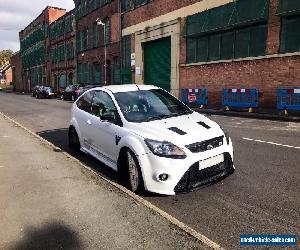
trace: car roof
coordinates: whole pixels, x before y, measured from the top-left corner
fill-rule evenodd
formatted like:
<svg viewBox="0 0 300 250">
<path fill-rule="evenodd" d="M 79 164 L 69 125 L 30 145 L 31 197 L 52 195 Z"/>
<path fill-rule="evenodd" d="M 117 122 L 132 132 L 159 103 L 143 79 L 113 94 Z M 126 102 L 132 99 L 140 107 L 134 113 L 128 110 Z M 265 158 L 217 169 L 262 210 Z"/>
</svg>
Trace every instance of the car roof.
<svg viewBox="0 0 300 250">
<path fill-rule="evenodd" d="M 103 90 L 103 89 L 111 91 L 113 93 L 128 92 L 140 90 L 146 90 L 159 89 L 159 88 L 153 85 L 145 85 L 139 84 L 141 85 L 133 84 L 125 84 L 123 85 L 112 85 L 100 87 L 94 88 L 97 90 Z"/>
</svg>

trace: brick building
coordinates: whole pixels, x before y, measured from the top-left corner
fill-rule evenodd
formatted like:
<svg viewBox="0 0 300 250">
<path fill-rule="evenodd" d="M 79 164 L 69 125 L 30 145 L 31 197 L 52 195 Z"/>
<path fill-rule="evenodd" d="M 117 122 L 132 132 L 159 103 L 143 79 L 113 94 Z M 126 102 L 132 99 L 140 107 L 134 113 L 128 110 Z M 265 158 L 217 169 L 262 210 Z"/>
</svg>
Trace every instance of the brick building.
<svg viewBox="0 0 300 250">
<path fill-rule="evenodd" d="M 75 37 L 76 32 L 75 27 L 76 28 L 74 11 L 70 11 L 56 20 L 56 21 L 51 23 L 49 27 L 50 54 L 50 59 L 51 64 L 50 69 L 51 71 L 50 76 L 51 86 L 57 89 L 63 89 L 68 85 L 76 83 L 76 71 L 75 42 L 76 42 Z"/>
<path fill-rule="evenodd" d="M 132 82 L 158 85 L 178 95 L 181 88 L 194 88 L 207 87 L 211 105 L 221 105 L 221 92 L 224 87 L 235 88 L 243 87 L 247 88 L 255 87 L 264 92 L 262 100 L 262 107 L 274 107 L 276 88 L 282 86 L 300 86 L 300 1 L 288 0 L 201 0 L 188 0 L 184 1 L 164 0 L 121 0 L 122 14 L 122 78 Z"/>
<path fill-rule="evenodd" d="M 12 67 L 12 81 L 17 91 L 25 91 L 25 85 L 23 84 L 22 77 L 22 72 L 21 57 L 20 52 L 17 52 L 13 54 L 10 60 L 10 63 Z"/>
<path fill-rule="evenodd" d="M 64 9 L 53 7 L 47 6 L 38 17 L 34 20 L 24 29 L 19 33 L 20 43 L 21 47 L 20 51 L 22 64 L 22 78 L 25 90 L 29 91 L 35 85 L 50 85 L 50 76 L 51 62 L 49 61 L 50 41 L 49 43 L 48 29 L 49 25 L 60 17 L 64 15 L 66 11 Z"/>
<path fill-rule="evenodd" d="M 77 81 L 81 84 L 92 84 L 103 85 L 116 84 L 120 83 L 120 23 L 119 0 L 104 0 L 100 1 L 94 0 L 74 0 L 75 7 L 77 31 L 76 35 L 77 53 Z"/>
</svg>

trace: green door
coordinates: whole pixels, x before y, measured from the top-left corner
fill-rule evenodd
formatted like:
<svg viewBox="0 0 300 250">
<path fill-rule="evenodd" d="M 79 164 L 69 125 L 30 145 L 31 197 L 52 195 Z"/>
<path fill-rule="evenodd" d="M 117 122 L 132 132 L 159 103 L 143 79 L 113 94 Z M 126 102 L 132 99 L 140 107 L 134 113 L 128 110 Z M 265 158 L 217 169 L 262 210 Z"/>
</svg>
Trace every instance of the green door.
<svg viewBox="0 0 300 250">
<path fill-rule="evenodd" d="M 144 74 L 145 84 L 158 86 L 170 92 L 171 64 L 171 41 L 170 37 L 153 41 L 144 44 Z"/>
</svg>

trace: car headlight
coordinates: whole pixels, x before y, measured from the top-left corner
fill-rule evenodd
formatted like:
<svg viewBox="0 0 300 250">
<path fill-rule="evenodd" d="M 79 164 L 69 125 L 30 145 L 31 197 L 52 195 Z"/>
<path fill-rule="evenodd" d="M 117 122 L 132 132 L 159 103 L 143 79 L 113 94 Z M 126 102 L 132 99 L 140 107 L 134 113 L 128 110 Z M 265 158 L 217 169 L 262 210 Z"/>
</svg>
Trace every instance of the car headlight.
<svg viewBox="0 0 300 250">
<path fill-rule="evenodd" d="M 166 141 L 158 141 L 149 139 L 145 139 L 145 142 L 148 147 L 151 151 L 152 153 L 158 156 L 170 158 L 179 159 L 185 159 L 186 157 L 186 155 L 182 149 L 171 143 Z"/>
<path fill-rule="evenodd" d="M 225 129 L 220 126 L 220 127 L 222 130 L 224 134 L 226 139 L 227 145 L 229 145 L 230 141 L 230 137 L 228 133 Z"/>
</svg>

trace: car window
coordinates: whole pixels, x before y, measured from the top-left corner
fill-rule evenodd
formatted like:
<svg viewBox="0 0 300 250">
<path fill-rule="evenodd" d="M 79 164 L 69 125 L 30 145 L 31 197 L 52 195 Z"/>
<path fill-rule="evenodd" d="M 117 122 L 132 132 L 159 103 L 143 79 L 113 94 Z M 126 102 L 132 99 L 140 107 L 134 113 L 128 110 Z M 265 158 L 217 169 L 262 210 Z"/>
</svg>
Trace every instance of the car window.
<svg viewBox="0 0 300 250">
<path fill-rule="evenodd" d="M 115 115 L 117 111 L 115 106 L 110 96 L 106 93 L 102 91 L 96 91 L 93 99 L 92 110 L 92 114 L 94 114 L 96 116 L 100 117 L 104 114 L 108 112 L 113 112 Z"/>
<path fill-rule="evenodd" d="M 78 108 L 86 112 L 91 113 L 92 102 L 95 91 L 91 91 L 86 93 L 77 101 L 77 104 L 76 102 Z"/>
<path fill-rule="evenodd" d="M 192 111 L 178 100 L 166 92 L 160 89 L 156 89 L 152 90 L 143 90 L 128 92 L 122 92 L 114 94 L 116 100 L 123 114 L 128 121 L 133 122 L 142 122 L 160 119 L 192 113 Z"/>
</svg>

